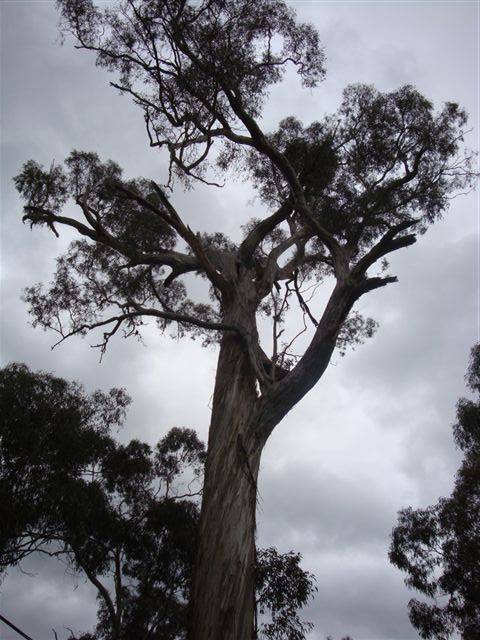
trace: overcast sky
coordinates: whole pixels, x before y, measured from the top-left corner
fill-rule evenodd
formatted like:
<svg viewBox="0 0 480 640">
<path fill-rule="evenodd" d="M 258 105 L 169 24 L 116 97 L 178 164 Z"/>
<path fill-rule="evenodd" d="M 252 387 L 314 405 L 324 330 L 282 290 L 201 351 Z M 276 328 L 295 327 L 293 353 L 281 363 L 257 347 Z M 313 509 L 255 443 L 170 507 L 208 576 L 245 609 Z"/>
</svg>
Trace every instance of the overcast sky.
<svg viewBox="0 0 480 640">
<path fill-rule="evenodd" d="M 360 309 L 381 323 L 377 336 L 344 358 L 335 355 L 323 379 L 277 428 L 266 447 L 260 472 L 259 545 L 276 545 L 281 552 L 296 549 L 304 555 L 303 567 L 317 575 L 319 592 L 305 616 L 316 624 L 312 639 L 350 634 L 357 640 L 405 640 L 418 637 L 409 622 L 405 605 L 412 594 L 403 586 L 403 576 L 387 562 L 389 535 L 400 507 L 426 505 L 449 493 L 458 459 L 450 433 L 456 400 L 462 393 L 469 348 L 479 337 L 478 282 L 479 266 L 478 193 L 454 199 L 448 213 L 416 245 L 399 253 L 390 262 L 400 282 L 362 298 Z M 153 443 L 174 425 L 194 427 L 206 439 L 217 352 L 188 339 L 178 343 L 147 329 L 144 345 L 120 338 L 113 341 L 101 365 L 88 340 L 75 339 L 52 351 L 54 336 L 31 328 L 20 295 L 25 286 L 51 277 L 55 257 L 68 246 L 69 235 L 57 239 L 45 230 L 31 230 L 21 224 L 21 208 L 10 179 L 30 157 L 45 164 L 62 160 L 72 148 L 97 151 L 101 157 L 117 160 L 129 175 L 161 179 L 165 174 L 164 157 L 147 147 L 141 112 L 109 87 L 105 73 L 95 68 L 92 56 L 58 44 L 55 9 L 52 2 L 3 2 L 1 7 L 2 207 L 2 289 L 1 364 L 16 360 L 84 383 L 88 389 L 126 386 L 134 401 L 121 439 L 138 437 Z M 337 108 L 343 86 L 353 82 L 370 82 L 382 90 L 392 90 L 405 83 L 414 84 L 438 105 L 447 100 L 459 102 L 471 114 L 469 146 L 478 147 L 479 4 L 472 2 L 298 2 L 294 3 L 300 17 L 317 24 L 327 55 L 327 79 L 316 91 L 302 90 L 292 75 L 274 90 L 265 111 L 264 128 L 274 128 L 279 119 L 292 114 L 307 122 Z M 95 591 L 65 574 L 62 566 L 36 561 L 24 566 L 38 575 L 31 577 L 12 571 L 1 586 L 0 610 L 37 640 L 52 638 L 52 626 L 62 635 L 66 627 L 87 631 L 95 622 Z M 174 201 L 195 229 L 238 234 L 238 225 L 259 212 L 248 184 L 237 182 L 221 191 L 201 187 L 187 194 L 176 191 Z M 14 633 L 0 626 L 0 639 L 14 638 Z"/>
</svg>

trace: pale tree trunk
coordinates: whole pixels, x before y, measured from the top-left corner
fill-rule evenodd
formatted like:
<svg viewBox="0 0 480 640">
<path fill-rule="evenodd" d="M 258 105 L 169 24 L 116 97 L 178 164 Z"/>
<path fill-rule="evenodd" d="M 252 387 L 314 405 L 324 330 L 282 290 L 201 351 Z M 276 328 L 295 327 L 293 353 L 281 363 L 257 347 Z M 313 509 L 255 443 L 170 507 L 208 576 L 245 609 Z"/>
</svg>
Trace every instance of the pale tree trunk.
<svg viewBox="0 0 480 640">
<path fill-rule="evenodd" d="M 198 553 L 193 584 L 189 640 L 252 640 L 254 612 L 254 576 L 256 488 L 261 452 L 270 433 L 289 411 L 321 377 L 327 366 L 334 348 L 339 329 L 356 298 L 350 287 L 340 283 L 333 292 L 315 334 L 300 363 L 295 369 L 259 397 L 256 388 L 256 375 L 249 358 L 245 340 L 234 333 L 225 333 L 222 340 L 216 378 L 208 447 L 199 535 Z M 255 305 L 248 286 L 227 311 L 225 321 L 244 327 L 254 341 L 258 338 L 255 325 Z"/>
<path fill-rule="evenodd" d="M 208 447 L 199 535 L 199 543 L 192 595 L 192 611 L 189 636 L 191 640 L 251 640 L 253 630 L 256 487 L 262 443 L 254 437 L 251 421 L 257 400 L 255 377 L 243 339 L 227 333 L 222 341 L 217 369 Z M 250 321 L 254 331 L 254 309 L 243 319 L 243 327 Z"/>
</svg>

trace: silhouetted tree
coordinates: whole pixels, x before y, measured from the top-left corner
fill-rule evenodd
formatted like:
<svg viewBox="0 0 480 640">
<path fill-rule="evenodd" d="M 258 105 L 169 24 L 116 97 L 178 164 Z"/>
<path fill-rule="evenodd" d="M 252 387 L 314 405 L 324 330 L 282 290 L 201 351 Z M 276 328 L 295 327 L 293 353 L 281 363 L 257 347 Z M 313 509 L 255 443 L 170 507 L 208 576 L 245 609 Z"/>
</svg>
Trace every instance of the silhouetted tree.
<svg viewBox="0 0 480 640">
<path fill-rule="evenodd" d="M 301 555 L 293 552 L 281 554 L 273 547 L 257 551 L 256 574 L 256 603 L 257 611 L 262 615 L 268 612 L 271 620 L 262 622 L 261 627 L 261 637 L 267 640 L 303 640 L 308 632 L 313 629 L 313 624 L 299 619 L 298 610 L 304 607 L 317 589 L 314 583 L 315 577 L 300 568 Z"/>
<path fill-rule="evenodd" d="M 409 613 L 412 624 L 417 628 L 422 638 L 435 638 L 445 640 L 459 632 L 464 640 L 477 640 L 480 636 L 480 397 L 475 400 L 461 398 L 457 405 L 457 422 L 453 427 L 455 442 L 464 455 L 462 463 L 456 475 L 453 493 L 449 498 L 441 498 L 436 504 L 423 509 L 406 508 L 399 512 L 399 521 L 392 533 L 392 541 L 389 555 L 391 562 L 407 573 L 406 584 L 433 599 L 434 603 L 412 599 L 409 603 Z M 469 389 L 480 394 L 480 343 L 472 348 L 470 363 L 466 378 Z"/>
<path fill-rule="evenodd" d="M 12 364 L 0 371 L 0 570 L 19 563 L 34 552 L 63 559 L 72 570 L 83 574 L 97 588 L 99 603 L 98 624 L 94 635 L 87 633 L 78 640 L 178 640 L 184 638 L 198 523 L 198 506 L 205 454 L 203 445 L 192 430 L 174 428 L 153 448 L 136 440 L 120 445 L 110 433 L 123 422 L 129 399 L 122 389 L 86 394 L 82 386 L 44 373 L 33 373 L 24 365 Z M 292 552 L 282 555 L 272 548 L 258 552 L 256 594 L 261 613 L 268 617 L 260 626 L 260 637 L 281 640 L 302 639 L 310 624 L 300 620 L 297 611 L 306 604 L 315 590 L 313 576 L 299 567 L 301 556 Z"/>
<path fill-rule="evenodd" d="M 63 29 L 74 37 L 77 47 L 95 53 L 97 64 L 117 75 L 112 85 L 122 94 L 129 95 L 142 111 L 150 145 L 169 151 L 171 177 L 192 186 L 196 180 L 213 185 L 216 171 L 229 180 L 232 168 L 251 181 L 270 213 L 247 224 L 242 238 L 193 231 L 168 195 L 168 188 L 142 178 L 126 179 L 117 163 L 102 160 L 94 153 L 73 151 L 64 164 L 45 169 L 29 160 L 14 181 L 25 202 L 24 219 L 58 233 L 64 226 L 80 235 L 60 259 L 50 287 L 32 286 L 25 295 L 36 325 L 57 331 L 60 339 L 102 328 L 101 349 L 117 332 L 137 336 L 148 317 L 180 334 L 201 335 L 206 343 L 219 341 L 220 349 L 213 401 L 193 595 L 191 638 L 197 640 L 247 640 L 253 629 L 254 536 L 257 481 L 261 452 L 273 429 L 322 376 L 337 345 L 341 351 L 373 334 L 376 324 L 351 310 L 360 296 L 394 282 L 384 256 L 412 244 L 446 209 L 451 196 L 472 184 L 470 157 L 461 153 L 466 114 L 457 104 L 447 103 L 439 112 L 411 85 L 384 94 L 365 84 L 347 87 L 338 111 L 306 126 L 293 117 L 282 119 L 275 132 L 265 132 L 261 125 L 262 109 L 270 87 L 281 80 L 288 65 L 293 66 L 305 87 L 314 88 L 324 77 L 324 56 L 316 31 L 309 25 L 296 23 L 294 11 L 280 0 L 124 0 L 117 4 L 96 6 L 91 0 L 59 0 Z M 323 282 L 331 293 L 320 318 L 313 315 L 304 291 Z M 193 273 L 209 282 L 211 300 L 193 300 L 183 275 Z M 272 348 L 261 347 L 256 326 L 259 313 L 272 319 Z M 291 347 L 299 333 L 307 333 L 307 322 L 312 334 L 303 356 Z M 63 212 L 68 202 L 78 205 L 79 217 Z M 298 319 L 288 326 L 288 310 L 300 314 Z"/>
</svg>

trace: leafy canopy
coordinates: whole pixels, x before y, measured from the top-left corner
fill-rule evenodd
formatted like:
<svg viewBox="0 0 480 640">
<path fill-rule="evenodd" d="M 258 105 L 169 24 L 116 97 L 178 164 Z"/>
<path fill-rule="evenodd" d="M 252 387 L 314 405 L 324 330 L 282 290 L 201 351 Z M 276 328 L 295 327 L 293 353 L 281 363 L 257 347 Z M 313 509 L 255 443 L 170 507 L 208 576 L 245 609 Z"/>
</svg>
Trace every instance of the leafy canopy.
<svg viewBox="0 0 480 640">
<path fill-rule="evenodd" d="M 409 245 L 447 208 L 450 198 L 473 185 L 472 156 L 462 150 L 466 115 L 458 105 L 449 102 L 439 111 L 411 85 L 384 94 L 365 84 L 347 87 L 338 111 L 306 126 L 292 116 L 283 119 L 274 132 L 263 132 L 261 114 L 270 88 L 281 80 L 289 65 L 297 72 L 303 85 L 314 88 L 324 77 L 324 54 L 313 26 L 297 22 L 293 9 L 280 0 L 263 0 L 253 3 L 242 0 L 124 0 L 111 6 L 86 0 L 58 0 L 63 32 L 73 38 L 78 48 L 95 53 L 97 63 L 113 74 L 112 86 L 133 99 L 143 113 L 150 145 L 168 150 L 171 174 L 192 186 L 196 180 L 212 183 L 218 174 L 228 181 L 235 170 L 251 183 L 271 212 L 265 218 L 252 220 L 235 239 L 190 229 L 174 205 L 166 187 L 142 178 L 126 179 L 116 163 L 102 160 L 93 152 L 73 151 L 64 164 L 45 168 L 30 160 L 14 180 L 25 203 L 23 219 L 58 233 L 61 225 L 74 228 L 79 235 L 59 262 L 50 286 L 33 285 L 24 293 L 35 324 L 58 331 L 59 340 L 100 327 L 104 334 L 98 345 L 103 348 L 114 334 L 138 335 L 145 318 L 154 318 L 162 330 L 171 327 L 175 335 L 198 334 L 209 344 L 226 332 L 235 332 L 244 342 L 262 390 L 269 388 L 302 359 L 292 346 L 298 334 L 298 322 L 288 326 L 289 311 L 296 311 L 313 332 L 312 349 L 325 340 L 325 328 L 309 307 L 309 291 L 331 275 L 344 296 L 334 320 L 334 336 L 342 350 L 373 334 L 376 323 L 350 311 L 358 297 L 397 280 L 385 274 L 387 254 Z M 264 313 L 273 323 L 273 347 L 260 346 L 253 316 Z M 196 300 L 184 276 L 190 272 L 208 280 L 211 297 Z M 319 376 L 305 360 L 297 370 L 299 384 Z M 248 300 L 247 318 L 239 319 L 233 301 Z M 72 202 L 77 206 L 78 215 L 64 215 Z M 368 273 L 379 262 L 378 275 Z"/>
</svg>

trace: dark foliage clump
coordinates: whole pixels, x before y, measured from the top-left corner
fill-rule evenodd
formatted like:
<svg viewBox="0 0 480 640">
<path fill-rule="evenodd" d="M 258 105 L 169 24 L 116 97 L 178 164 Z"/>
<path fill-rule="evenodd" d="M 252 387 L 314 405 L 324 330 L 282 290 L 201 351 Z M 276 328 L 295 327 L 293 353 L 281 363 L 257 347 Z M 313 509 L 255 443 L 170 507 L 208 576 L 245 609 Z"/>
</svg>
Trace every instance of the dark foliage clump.
<svg viewBox="0 0 480 640">
<path fill-rule="evenodd" d="M 437 504 L 421 509 L 406 508 L 400 511 L 398 524 L 393 531 L 389 557 L 392 563 L 407 573 L 406 584 L 428 597 L 428 601 L 412 599 L 409 604 L 409 612 L 412 623 L 418 630 L 422 638 L 444 640 L 459 632 L 464 640 L 477 640 L 480 636 L 480 401 L 478 397 L 474 400 L 461 397 L 457 405 L 457 421 L 453 428 L 455 441 L 464 456 L 456 477 L 453 491 L 450 497 L 440 499 Z M 480 390 L 480 343 L 472 347 L 470 363 L 466 377 L 468 387 L 478 394 Z"/>
<path fill-rule="evenodd" d="M 34 374 L 23 364 L 11 364 L 0 371 L 0 571 L 19 564 L 33 553 L 59 558 L 73 571 L 89 580 L 98 591 L 98 623 L 94 634 L 85 633 L 77 640 L 180 640 L 186 636 L 191 576 L 194 563 L 205 450 L 193 429 L 173 428 L 153 447 L 136 440 L 121 445 L 111 433 L 122 424 L 130 399 L 122 388 L 88 394 L 82 386 L 42 372 Z M 283 555 L 270 548 L 258 551 L 256 596 L 260 613 L 270 615 L 271 622 L 261 624 L 260 637 L 281 639 L 302 638 L 311 625 L 300 620 L 298 612 L 310 599 L 315 589 L 312 575 L 300 568 L 301 555 L 291 552 Z"/>
</svg>

